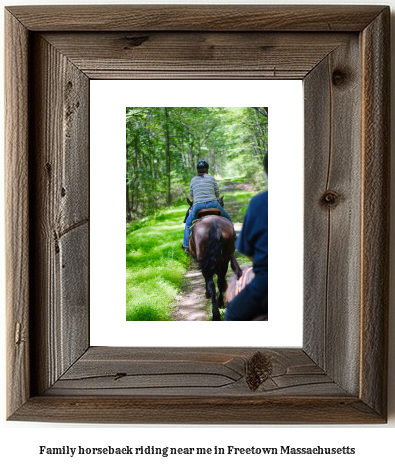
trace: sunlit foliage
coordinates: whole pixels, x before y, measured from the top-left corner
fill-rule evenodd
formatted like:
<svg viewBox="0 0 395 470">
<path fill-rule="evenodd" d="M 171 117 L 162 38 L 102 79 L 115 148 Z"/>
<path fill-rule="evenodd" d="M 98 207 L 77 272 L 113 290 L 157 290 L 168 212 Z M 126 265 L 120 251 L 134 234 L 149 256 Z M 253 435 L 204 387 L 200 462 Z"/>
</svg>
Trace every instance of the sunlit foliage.
<svg viewBox="0 0 395 470">
<path fill-rule="evenodd" d="M 202 158 L 210 163 L 210 173 L 215 175 L 230 176 L 241 174 L 252 180 L 261 179 L 263 157 L 268 147 L 267 108 L 218 108 L 188 107 L 169 108 L 151 107 L 139 108 L 127 107 L 126 112 L 126 215 L 128 222 L 154 213 L 162 207 L 168 206 L 181 200 L 188 194 L 189 182 L 195 171 L 197 162 Z"/>
</svg>

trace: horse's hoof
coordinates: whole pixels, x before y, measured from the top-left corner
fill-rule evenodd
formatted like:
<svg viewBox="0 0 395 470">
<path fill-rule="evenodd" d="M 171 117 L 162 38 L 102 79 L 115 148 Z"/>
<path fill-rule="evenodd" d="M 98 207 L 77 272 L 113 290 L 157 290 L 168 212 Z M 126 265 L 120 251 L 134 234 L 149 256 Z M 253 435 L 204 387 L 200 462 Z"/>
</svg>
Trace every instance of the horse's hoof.
<svg viewBox="0 0 395 470">
<path fill-rule="evenodd" d="M 210 299 L 211 298 L 210 294 L 206 291 L 205 295 L 206 299 Z"/>
</svg>

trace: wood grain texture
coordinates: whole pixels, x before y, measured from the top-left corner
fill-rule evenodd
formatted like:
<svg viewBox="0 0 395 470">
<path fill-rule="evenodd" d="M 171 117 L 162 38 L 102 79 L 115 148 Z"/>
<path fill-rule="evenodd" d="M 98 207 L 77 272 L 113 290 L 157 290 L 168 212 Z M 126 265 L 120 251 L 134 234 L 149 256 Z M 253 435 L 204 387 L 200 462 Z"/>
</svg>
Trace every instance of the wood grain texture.
<svg viewBox="0 0 395 470">
<path fill-rule="evenodd" d="M 389 226 L 390 204 L 390 87 L 390 43 L 389 30 L 390 14 L 388 8 L 365 29 L 362 35 L 363 47 L 363 86 L 362 146 L 363 224 L 361 246 L 363 261 L 361 272 L 363 288 L 361 303 L 361 373 L 360 396 L 369 405 L 385 414 L 387 409 L 386 391 L 387 387 L 387 357 L 389 294 Z"/>
<path fill-rule="evenodd" d="M 304 200 L 305 216 L 304 231 L 304 252 L 309 255 L 304 257 L 304 289 L 303 344 L 306 351 L 317 363 L 320 367 L 325 368 L 326 348 L 326 334 L 327 286 L 328 231 L 330 211 L 321 205 L 321 200 L 327 188 L 327 175 L 331 145 L 330 130 L 331 116 L 330 111 L 331 107 L 330 94 L 331 83 L 329 69 L 329 57 L 325 57 L 319 65 L 309 73 L 304 82 L 304 92 L 306 97 L 314 97 L 314 99 L 306 99 L 304 110 L 305 117 Z"/>
<path fill-rule="evenodd" d="M 252 349 L 233 348 L 229 349 L 197 348 L 191 349 L 147 348 L 113 348 L 93 347 L 53 385 L 46 395 L 106 395 L 110 388 L 115 395 L 142 396 L 173 396 L 250 397 L 254 394 L 258 396 L 281 396 L 286 391 L 289 396 L 303 396 L 307 394 L 319 396 L 344 396 L 344 390 L 340 387 L 301 350 L 290 349 L 272 350 L 260 350 L 254 353 Z"/>
<path fill-rule="evenodd" d="M 7 345 L 7 413 L 12 413 L 22 405 L 30 396 L 29 380 L 30 376 L 29 339 L 29 280 L 29 187 L 28 164 L 28 118 L 27 114 L 29 94 L 28 89 L 28 31 L 6 11 L 5 13 L 5 38 L 6 42 L 5 71 L 5 150 L 6 176 L 5 183 L 6 221 L 6 273 Z"/>
<path fill-rule="evenodd" d="M 32 132 L 35 137 L 32 148 L 35 164 L 32 170 L 32 210 L 35 215 L 31 223 L 34 276 L 33 286 L 34 326 L 32 333 L 36 346 L 33 366 L 37 372 L 34 383 L 35 393 L 42 393 L 84 353 L 89 344 L 89 230 L 89 80 L 66 57 L 57 51 L 41 37 L 36 37 L 32 43 L 32 50 L 36 61 L 31 81 L 33 100 L 31 115 Z"/>
<path fill-rule="evenodd" d="M 281 423 L 358 423 L 371 422 L 382 423 L 383 419 L 357 398 L 349 396 L 338 386 L 301 350 L 258 350 L 238 348 L 153 348 L 113 348 L 93 347 L 52 387 L 41 397 L 32 399 L 11 417 L 17 420 L 35 420 L 95 423 L 230 423 L 234 424 Z M 270 359 L 273 367 L 255 391 L 246 385 L 252 360 L 258 353 Z"/>
<path fill-rule="evenodd" d="M 304 81 L 307 99 L 305 119 L 305 251 L 304 281 L 305 289 L 304 342 L 306 350 L 317 363 L 346 390 L 353 394 L 358 393 L 359 345 L 359 316 L 361 284 L 360 280 L 361 252 L 359 246 L 359 236 L 361 228 L 360 178 L 360 131 L 361 109 L 360 93 L 362 72 L 359 55 L 359 37 L 355 35 L 325 58 Z"/>
<path fill-rule="evenodd" d="M 12 420 L 56 422 L 91 423 L 98 423 L 193 424 L 337 424 L 382 424 L 384 420 L 356 397 L 288 397 L 259 399 L 253 398 L 170 397 L 165 400 L 161 397 L 116 397 L 110 396 L 97 398 L 88 395 L 84 397 L 67 396 L 63 397 L 34 397 L 22 407 L 12 416 Z"/>
<path fill-rule="evenodd" d="M 29 30 L 36 31 L 139 31 L 143 30 L 170 31 L 292 31 L 362 31 L 384 8 L 380 6 L 332 6 L 283 5 L 279 6 L 269 5 L 265 6 L 255 5 L 246 6 L 236 5 L 211 6 L 205 5 L 167 5 L 155 6 L 151 5 L 129 6 L 125 5 L 99 6 L 65 5 L 67 6 L 48 6 L 8 7 L 9 11 L 16 16 Z"/>
<path fill-rule="evenodd" d="M 110 76 L 114 79 L 146 78 L 150 79 L 167 78 L 206 78 L 210 79 L 229 78 L 286 79 L 302 79 L 325 57 L 347 40 L 348 33 L 314 35 L 310 33 L 213 33 L 203 32 L 155 33 L 147 31 L 136 33 L 93 33 L 88 35 L 84 33 L 49 33 L 44 35 L 45 39 L 57 50 L 63 54 L 88 76 L 93 79 L 101 79 Z M 295 56 L 299 59 L 295 65 Z"/>
<path fill-rule="evenodd" d="M 7 150 L 7 284 L 8 418 L 16 420 L 129 423 L 380 423 L 386 422 L 386 372 L 388 292 L 388 237 L 389 87 L 388 51 L 389 9 L 384 7 L 201 7 L 12 7 L 6 12 L 7 26 Z M 304 78 L 306 110 L 306 217 L 304 346 L 301 350 L 240 348 L 183 349 L 89 348 L 89 79 L 224 78 L 272 78 L 281 71 L 280 78 Z"/>
</svg>

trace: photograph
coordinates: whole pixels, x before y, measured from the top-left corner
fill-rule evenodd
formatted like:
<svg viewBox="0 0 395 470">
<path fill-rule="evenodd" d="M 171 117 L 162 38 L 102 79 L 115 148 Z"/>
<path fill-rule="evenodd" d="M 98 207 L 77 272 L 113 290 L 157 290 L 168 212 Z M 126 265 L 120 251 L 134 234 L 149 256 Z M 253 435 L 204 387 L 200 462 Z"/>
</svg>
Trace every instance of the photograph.
<svg viewBox="0 0 395 470">
<path fill-rule="evenodd" d="M 268 200 L 267 185 L 268 163 L 268 107 L 241 108 L 165 107 L 126 108 L 126 321 L 243 321 L 268 319 Z"/>
</svg>

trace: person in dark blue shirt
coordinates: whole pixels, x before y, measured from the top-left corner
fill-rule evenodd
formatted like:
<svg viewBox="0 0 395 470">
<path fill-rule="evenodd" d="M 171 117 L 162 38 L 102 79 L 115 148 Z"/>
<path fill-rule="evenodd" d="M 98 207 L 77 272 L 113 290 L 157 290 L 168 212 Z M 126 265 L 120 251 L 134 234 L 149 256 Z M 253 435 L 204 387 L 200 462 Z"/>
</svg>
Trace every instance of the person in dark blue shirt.
<svg viewBox="0 0 395 470">
<path fill-rule="evenodd" d="M 263 320 L 268 320 L 268 193 L 267 191 L 252 198 L 246 212 L 241 233 L 236 242 L 236 247 L 240 252 L 249 257 L 253 264 L 254 279 L 230 302 L 225 313 L 225 321 L 247 321 L 259 318 Z M 266 154 L 264 163 L 267 174 L 268 172 L 268 155 Z"/>
</svg>

